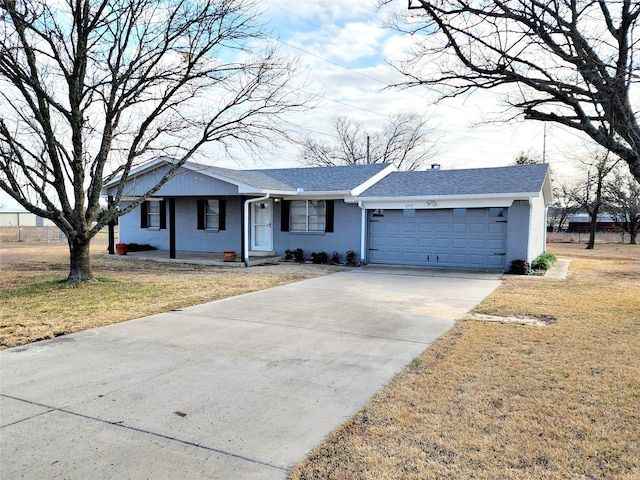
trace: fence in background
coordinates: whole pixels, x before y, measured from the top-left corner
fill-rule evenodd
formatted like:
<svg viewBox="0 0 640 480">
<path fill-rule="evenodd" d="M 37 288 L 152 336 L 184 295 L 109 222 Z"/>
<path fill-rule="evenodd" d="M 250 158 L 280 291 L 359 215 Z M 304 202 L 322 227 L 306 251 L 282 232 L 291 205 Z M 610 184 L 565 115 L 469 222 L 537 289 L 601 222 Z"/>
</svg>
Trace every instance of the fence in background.
<svg viewBox="0 0 640 480">
<path fill-rule="evenodd" d="M 579 232 L 549 232 L 547 235 L 547 243 L 587 243 L 589 240 L 589 233 Z M 622 232 L 596 232 L 596 243 L 629 243 L 630 237 L 626 232 L 620 231 Z"/>
<path fill-rule="evenodd" d="M 59 228 L 52 226 L 44 226 L 40 227 L 30 226 L 14 227 L 0 227 L 0 242 L 36 242 L 59 243 L 66 243 L 66 238 Z M 580 232 L 550 232 L 546 234 L 548 243 L 587 243 L 589 239 L 589 234 Z M 596 243 L 628 243 L 630 239 L 629 235 L 624 232 L 596 232 Z M 106 236 L 106 227 L 103 231 Z"/>
<path fill-rule="evenodd" d="M 44 226 L 40 227 L 32 226 L 13 226 L 11 227 L 0 227 L 0 242 L 36 242 L 59 243 L 66 243 L 66 238 L 60 229 L 55 226 Z"/>
</svg>

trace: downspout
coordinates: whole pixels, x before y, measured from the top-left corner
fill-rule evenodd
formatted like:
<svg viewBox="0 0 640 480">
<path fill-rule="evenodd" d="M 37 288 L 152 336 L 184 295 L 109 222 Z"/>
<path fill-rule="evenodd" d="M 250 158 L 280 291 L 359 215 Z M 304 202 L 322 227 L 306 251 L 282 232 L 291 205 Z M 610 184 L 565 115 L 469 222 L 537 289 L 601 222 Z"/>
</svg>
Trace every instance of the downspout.
<svg viewBox="0 0 640 480">
<path fill-rule="evenodd" d="M 363 266 L 366 262 L 366 256 L 365 252 L 366 246 L 366 238 L 367 234 L 366 229 L 366 209 L 363 204 L 361 199 L 358 200 L 358 205 L 361 210 L 361 228 L 360 263 Z"/>
<path fill-rule="evenodd" d="M 548 205 L 545 205 L 545 216 L 544 229 L 543 248 L 543 252 L 545 253 L 547 252 L 547 248 L 546 246 L 547 242 L 548 230 L 548 209 L 549 209 Z"/>
<path fill-rule="evenodd" d="M 250 247 L 249 240 L 249 205 L 253 203 L 259 202 L 270 198 L 270 194 L 266 194 L 265 196 L 257 198 L 251 199 L 246 200 L 244 204 L 244 224 L 243 228 L 244 230 L 243 234 L 244 238 L 243 244 L 244 243 L 243 249 L 244 255 L 244 262 L 246 267 L 250 267 L 249 254 Z"/>
<path fill-rule="evenodd" d="M 529 206 L 529 220 L 528 224 L 527 247 L 527 262 L 530 263 L 533 259 L 531 257 L 532 245 L 532 240 L 531 236 L 533 232 L 533 219 L 534 215 L 533 204 L 533 199 L 530 195 L 528 202 Z"/>
</svg>

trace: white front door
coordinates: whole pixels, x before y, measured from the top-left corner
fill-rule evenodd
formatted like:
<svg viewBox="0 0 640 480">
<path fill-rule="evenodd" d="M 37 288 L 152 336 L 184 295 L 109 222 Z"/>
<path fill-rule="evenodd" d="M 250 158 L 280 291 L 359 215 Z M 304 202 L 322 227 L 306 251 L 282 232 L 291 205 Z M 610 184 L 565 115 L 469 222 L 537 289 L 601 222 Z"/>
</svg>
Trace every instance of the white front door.
<svg viewBox="0 0 640 480">
<path fill-rule="evenodd" d="M 264 201 L 253 203 L 252 212 L 251 243 L 251 250 L 258 251 L 271 251 L 273 248 L 273 234 L 272 227 L 273 215 L 272 200 L 264 200 Z"/>
</svg>

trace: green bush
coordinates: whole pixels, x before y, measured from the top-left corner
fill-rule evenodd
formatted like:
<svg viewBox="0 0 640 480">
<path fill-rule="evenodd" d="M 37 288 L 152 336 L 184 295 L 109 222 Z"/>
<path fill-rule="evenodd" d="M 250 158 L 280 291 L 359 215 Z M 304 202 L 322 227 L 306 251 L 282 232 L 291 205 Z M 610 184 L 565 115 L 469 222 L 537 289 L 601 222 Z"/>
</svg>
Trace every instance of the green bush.
<svg viewBox="0 0 640 480">
<path fill-rule="evenodd" d="M 557 257 L 553 254 L 549 253 L 543 253 L 533 260 L 531 264 L 531 268 L 535 270 L 541 270 L 546 271 L 557 261 Z"/>
</svg>

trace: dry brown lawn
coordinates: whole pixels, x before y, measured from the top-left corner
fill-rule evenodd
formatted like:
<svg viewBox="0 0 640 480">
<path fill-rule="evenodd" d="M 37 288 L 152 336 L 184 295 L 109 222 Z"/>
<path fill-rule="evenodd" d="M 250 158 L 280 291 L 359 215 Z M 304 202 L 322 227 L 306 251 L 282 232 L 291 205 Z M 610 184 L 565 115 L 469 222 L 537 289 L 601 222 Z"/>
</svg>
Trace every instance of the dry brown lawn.
<svg viewBox="0 0 640 480">
<path fill-rule="evenodd" d="M 576 244 L 551 244 L 550 252 L 573 259 L 567 280 L 553 280 L 542 277 L 506 277 L 503 285 L 474 310 L 487 315 L 540 317 L 548 326 L 462 320 L 414 361 L 367 404 L 290 472 L 291 479 L 440 479 L 447 478 L 518 479 L 640 479 L 640 246 L 599 245 L 591 252 Z M 71 288 L 60 282 L 67 276 L 67 245 L 25 244 L 0 244 L 1 289 L 0 296 L 0 348 L 5 348 L 85 329 L 286 283 L 326 273 L 329 269 L 310 266 L 262 267 L 239 269 L 103 260 L 104 245 L 98 244 L 92 260 L 99 282 Z"/>
<path fill-rule="evenodd" d="M 106 239 L 96 239 L 92 245 L 92 262 L 94 273 L 100 281 L 78 286 L 70 286 L 62 282 L 68 275 L 68 248 L 66 244 L 26 243 L 0 243 L 0 349 L 16 346 L 96 327 L 284 284 L 324 274 L 336 268 L 311 265 L 282 265 L 246 268 L 213 267 L 105 259 Z"/>
<path fill-rule="evenodd" d="M 546 326 L 462 320 L 387 385 L 360 412 L 336 430 L 300 464 L 291 469 L 290 479 L 514 479 L 640 479 L 640 246 L 599 245 L 591 252 L 579 244 L 551 244 L 549 250 L 557 255 L 573 258 L 567 280 L 553 280 L 541 277 L 508 276 L 501 287 L 476 308 L 477 313 L 506 316 L 537 316 L 551 323 Z"/>
</svg>

